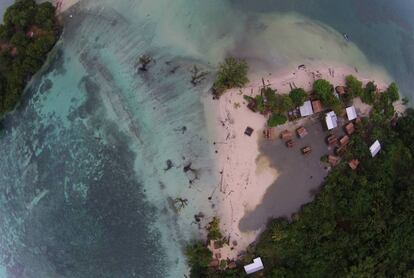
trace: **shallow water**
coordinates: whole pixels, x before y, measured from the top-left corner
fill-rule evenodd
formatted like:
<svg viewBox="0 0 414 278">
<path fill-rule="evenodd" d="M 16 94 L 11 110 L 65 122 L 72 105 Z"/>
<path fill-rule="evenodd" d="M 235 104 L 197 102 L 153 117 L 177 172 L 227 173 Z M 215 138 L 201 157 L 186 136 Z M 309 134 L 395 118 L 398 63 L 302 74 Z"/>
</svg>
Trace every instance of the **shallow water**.
<svg viewBox="0 0 414 278">
<path fill-rule="evenodd" d="M 181 277 L 187 268 L 181 251 L 186 241 L 197 236 L 199 232 L 193 216 L 199 212 L 211 215 L 214 210 L 207 198 L 217 183 L 211 139 L 208 133 L 201 98 L 207 95 L 215 67 L 225 56 L 231 54 L 246 58 L 257 76 L 289 67 L 322 59 L 357 67 L 361 70 L 402 81 L 403 86 L 409 86 L 411 81 L 410 44 L 403 43 L 413 39 L 404 24 L 384 12 L 387 23 L 364 18 L 355 11 L 363 11 L 364 6 L 355 6 L 354 2 L 337 4 L 336 9 L 326 1 L 308 1 L 306 5 L 297 1 L 253 1 L 210 1 L 124 0 L 115 2 L 110 0 L 92 1 L 84 0 L 66 14 L 64 34 L 45 68 L 28 87 L 25 99 L 15 112 L 6 118 L 0 144 L 0 263 L 0 277 L 6 270 L 8 277 Z M 206 80 L 195 88 L 190 82 L 193 64 L 211 73 Z M 138 56 L 148 54 L 155 58 L 147 73 L 137 70 Z M 188 206 L 176 213 L 171 202 L 177 197 L 188 199 Z M 189 163 L 197 171 L 198 179 L 191 173 L 182 171 Z M 348 32 L 353 40 L 347 43 L 342 37 L 341 32 Z M 401 39 L 399 44 L 384 43 L 384 36 L 391 40 Z M 167 171 L 167 159 L 174 166 Z M 386 34 L 378 38 L 378 29 Z M 371 43 L 374 38 L 382 43 Z"/>
</svg>

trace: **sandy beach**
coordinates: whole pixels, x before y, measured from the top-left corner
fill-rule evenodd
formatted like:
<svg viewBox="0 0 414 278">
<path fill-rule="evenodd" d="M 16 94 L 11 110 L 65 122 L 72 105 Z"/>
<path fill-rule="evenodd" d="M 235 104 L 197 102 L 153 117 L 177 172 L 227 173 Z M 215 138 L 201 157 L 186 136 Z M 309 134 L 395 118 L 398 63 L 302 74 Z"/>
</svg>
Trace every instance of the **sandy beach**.
<svg viewBox="0 0 414 278">
<path fill-rule="evenodd" d="M 235 259 L 241 251 L 254 241 L 263 228 L 254 231 L 242 232 L 240 228 L 240 222 L 245 215 L 254 210 L 261 204 L 265 196 L 269 198 L 266 194 L 269 188 L 279 177 L 278 169 L 272 168 L 271 163 L 259 150 L 259 140 L 261 140 L 263 129 L 266 123 L 266 118 L 260 114 L 251 112 L 247 107 L 243 95 L 256 95 L 264 82 L 258 78 L 250 83 L 246 88 L 230 90 L 218 100 L 205 99 L 204 101 L 214 136 L 213 147 L 217 156 L 217 173 L 219 177 L 219 184 L 212 197 L 217 203 L 217 214 L 220 218 L 222 231 L 225 236 L 229 236 L 231 248 L 227 247 L 219 251 L 223 258 Z M 360 72 L 355 68 L 340 66 L 332 66 L 333 63 L 320 63 L 316 65 L 305 65 L 305 69 L 292 68 L 282 72 L 270 74 L 263 78 L 265 83 L 278 90 L 279 93 L 288 93 L 292 87 L 301 87 L 310 92 L 314 80 L 321 78 L 329 80 L 334 86 L 345 85 L 345 76 L 351 74 L 355 76 L 364 83 L 374 80 L 381 90 L 385 90 L 390 82 L 389 78 L 382 76 L 375 76 Z M 277 128 L 277 132 L 286 128 L 292 130 L 296 127 L 303 124 L 311 119 L 303 119 Z M 369 107 L 357 100 L 354 104 L 361 115 L 369 113 Z M 244 134 L 246 127 L 251 127 L 254 131 L 250 137 Z"/>
</svg>

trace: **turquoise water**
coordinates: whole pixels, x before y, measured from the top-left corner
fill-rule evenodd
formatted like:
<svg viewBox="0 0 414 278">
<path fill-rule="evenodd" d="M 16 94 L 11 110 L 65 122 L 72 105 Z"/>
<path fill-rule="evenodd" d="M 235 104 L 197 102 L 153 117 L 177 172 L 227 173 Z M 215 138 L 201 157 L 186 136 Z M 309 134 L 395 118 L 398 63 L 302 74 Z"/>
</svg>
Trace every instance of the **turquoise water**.
<svg viewBox="0 0 414 278">
<path fill-rule="evenodd" d="M 207 96 L 215 66 L 227 55 L 231 54 L 246 58 L 258 75 L 302 63 L 322 59 L 350 65 L 369 71 L 374 71 L 400 82 L 407 96 L 412 81 L 411 20 L 408 6 L 402 1 L 390 13 L 386 1 L 371 1 L 367 7 L 355 1 L 336 3 L 332 1 L 251 1 L 124 0 L 115 2 L 110 0 L 92 1 L 85 0 L 66 13 L 64 33 L 44 69 L 28 86 L 24 100 L 18 108 L 3 121 L 4 128 L 0 142 L 0 275 L 7 273 L 7 277 L 182 277 L 186 270 L 182 249 L 186 241 L 199 235 L 199 228 L 193 216 L 200 212 L 211 216 L 215 202 L 207 200 L 217 183 L 211 137 L 208 133 L 202 98 Z M 193 64 L 211 73 L 205 81 L 195 88 L 190 82 Z M 147 73 L 137 70 L 138 57 L 145 53 L 155 58 Z M 178 197 L 188 199 L 188 206 L 177 213 L 171 201 Z M 197 172 L 198 179 L 191 173 L 183 170 L 189 163 Z M 366 9 L 377 5 L 379 11 L 367 13 L 377 15 L 366 17 Z M 352 42 L 346 43 L 342 36 L 343 31 L 350 35 Z M 171 161 L 172 168 L 166 171 L 167 161 Z"/>
</svg>

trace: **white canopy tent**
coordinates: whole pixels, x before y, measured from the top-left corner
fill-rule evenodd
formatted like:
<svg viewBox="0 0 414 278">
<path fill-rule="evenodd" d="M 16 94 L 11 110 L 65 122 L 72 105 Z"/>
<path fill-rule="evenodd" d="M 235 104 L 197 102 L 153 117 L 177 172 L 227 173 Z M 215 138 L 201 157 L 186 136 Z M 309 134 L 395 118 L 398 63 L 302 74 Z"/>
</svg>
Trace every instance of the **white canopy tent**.
<svg viewBox="0 0 414 278">
<path fill-rule="evenodd" d="M 357 118 L 357 115 L 356 110 L 354 106 L 349 106 L 351 107 L 347 107 L 346 109 L 348 120 L 352 121 L 353 120 Z"/>
<path fill-rule="evenodd" d="M 300 108 L 299 108 L 301 116 L 303 117 L 312 115 L 313 114 L 313 110 L 312 105 L 310 100 L 309 100 L 305 102 L 304 103 Z"/>
<path fill-rule="evenodd" d="M 251 274 L 264 269 L 264 267 L 260 257 L 253 259 L 253 263 L 248 265 L 244 266 L 244 268 L 247 274 Z"/>
<path fill-rule="evenodd" d="M 378 140 L 376 140 L 370 148 L 370 150 L 372 157 L 374 157 L 378 154 L 381 149 L 381 146 Z"/>
<path fill-rule="evenodd" d="M 325 119 L 328 130 L 330 130 L 336 128 L 338 124 L 337 123 L 337 118 L 336 114 L 332 111 L 328 113 L 327 112 Z"/>
</svg>

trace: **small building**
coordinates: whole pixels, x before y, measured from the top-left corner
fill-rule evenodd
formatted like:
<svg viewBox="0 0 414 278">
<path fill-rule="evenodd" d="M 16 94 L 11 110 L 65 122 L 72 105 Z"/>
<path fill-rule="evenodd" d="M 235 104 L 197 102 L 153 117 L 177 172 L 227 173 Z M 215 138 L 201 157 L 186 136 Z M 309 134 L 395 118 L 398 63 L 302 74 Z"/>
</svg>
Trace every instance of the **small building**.
<svg viewBox="0 0 414 278">
<path fill-rule="evenodd" d="M 360 160 L 354 159 L 348 162 L 350 163 L 348 163 L 349 167 L 353 170 L 356 170 L 360 162 L 358 161 Z"/>
<path fill-rule="evenodd" d="M 343 146 L 344 146 L 348 144 L 350 140 L 349 136 L 345 135 L 346 136 L 341 137 L 339 141 L 342 147 Z"/>
<path fill-rule="evenodd" d="M 274 128 L 267 128 L 263 131 L 263 135 L 265 139 L 270 140 L 274 140 L 276 136 L 275 137 L 275 132 Z"/>
<path fill-rule="evenodd" d="M 214 268 L 219 266 L 219 260 L 218 259 L 214 259 L 211 261 L 210 262 L 208 266 Z"/>
<path fill-rule="evenodd" d="M 308 136 L 308 131 L 303 126 L 301 127 L 300 127 L 296 130 L 297 134 L 300 137 L 298 138 L 302 138 L 306 136 L 307 134 Z"/>
<path fill-rule="evenodd" d="M 329 131 L 337 127 L 337 117 L 335 113 L 336 112 L 330 111 L 332 112 L 327 113 L 325 119 L 326 125 Z"/>
<path fill-rule="evenodd" d="M 313 112 L 315 113 L 319 113 L 323 111 L 322 105 L 320 101 L 321 100 L 315 100 L 311 102 L 313 103 L 312 104 Z"/>
<path fill-rule="evenodd" d="M 245 135 L 250 136 L 251 136 L 254 130 L 252 129 L 254 128 L 248 127 L 247 127 L 244 133 Z"/>
<path fill-rule="evenodd" d="M 309 146 L 307 146 L 301 149 L 302 153 L 302 154 L 307 155 L 311 153 L 312 152 L 312 148 Z"/>
<path fill-rule="evenodd" d="M 334 167 L 337 165 L 340 159 L 338 156 L 329 155 L 328 157 L 328 161 L 331 166 Z"/>
<path fill-rule="evenodd" d="M 285 131 L 282 131 L 280 136 L 281 136 L 282 139 L 288 141 L 286 140 L 291 140 L 293 136 L 292 134 L 293 133 L 287 130 L 283 130 Z"/>
<path fill-rule="evenodd" d="M 347 124 L 346 124 L 344 128 L 346 133 L 349 135 L 352 135 L 355 131 L 355 127 L 353 123 L 351 122 Z"/>
<path fill-rule="evenodd" d="M 293 140 L 289 140 L 286 142 L 286 146 L 289 148 L 293 148 L 295 146 L 295 142 Z"/>
<path fill-rule="evenodd" d="M 372 157 L 374 157 L 378 154 L 381 149 L 381 146 L 378 140 L 377 140 L 371 145 L 370 150 Z"/>
<path fill-rule="evenodd" d="M 303 117 L 312 115 L 313 113 L 312 105 L 310 100 L 306 101 L 305 102 L 300 108 L 299 108 L 301 116 Z"/>
<path fill-rule="evenodd" d="M 232 261 L 228 263 L 228 268 L 231 269 L 235 269 L 237 266 L 236 262 Z"/>
<path fill-rule="evenodd" d="M 244 267 L 246 274 L 251 274 L 259 271 L 264 269 L 264 267 L 260 257 L 254 259 L 252 264 L 245 265 Z"/>
<path fill-rule="evenodd" d="M 341 145 L 341 146 L 335 149 L 335 154 L 339 156 L 341 156 L 345 153 L 347 146 L 348 145 Z"/>
<path fill-rule="evenodd" d="M 337 94 L 341 96 L 346 94 L 347 93 L 347 89 L 343 86 L 337 86 L 335 89 L 337 93 Z"/>
<path fill-rule="evenodd" d="M 346 110 L 347 116 L 349 121 L 351 121 L 357 118 L 357 115 L 356 110 L 354 106 L 349 106 L 351 107 L 347 107 Z"/>
<path fill-rule="evenodd" d="M 336 135 L 333 134 L 327 137 L 327 141 L 328 145 L 333 146 L 331 145 L 336 145 L 338 143 L 338 139 L 337 139 Z"/>
</svg>

